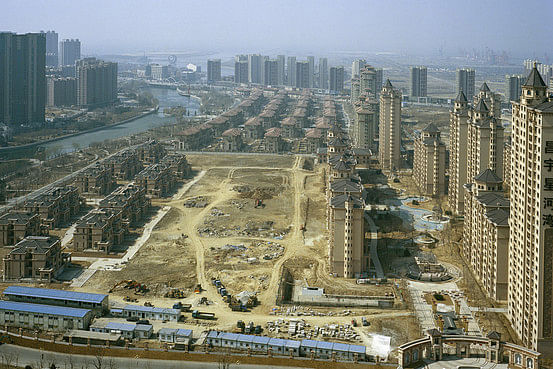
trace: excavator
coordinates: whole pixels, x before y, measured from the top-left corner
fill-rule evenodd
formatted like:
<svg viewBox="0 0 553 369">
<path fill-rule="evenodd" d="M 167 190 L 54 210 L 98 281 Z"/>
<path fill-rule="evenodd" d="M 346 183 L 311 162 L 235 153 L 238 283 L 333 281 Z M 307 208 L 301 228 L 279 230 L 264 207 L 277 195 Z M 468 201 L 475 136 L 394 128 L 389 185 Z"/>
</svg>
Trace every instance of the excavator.
<svg viewBox="0 0 553 369">
<path fill-rule="evenodd" d="M 110 293 L 114 292 L 116 288 L 124 284 L 127 285 L 128 285 L 134 281 L 130 280 L 122 280 L 116 284 L 107 292 Z"/>
</svg>

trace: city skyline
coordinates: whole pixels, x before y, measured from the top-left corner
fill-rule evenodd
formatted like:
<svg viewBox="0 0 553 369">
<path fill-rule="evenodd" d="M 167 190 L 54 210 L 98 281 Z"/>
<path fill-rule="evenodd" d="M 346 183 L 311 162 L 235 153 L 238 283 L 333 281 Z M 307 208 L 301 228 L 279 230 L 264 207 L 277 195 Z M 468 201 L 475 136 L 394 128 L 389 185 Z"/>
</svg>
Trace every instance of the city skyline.
<svg viewBox="0 0 553 369">
<path fill-rule="evenodd" d="M 553 13 L 553 3 L 544 1 L 517 2 L 513 1 L 491 1 L 484 4 L 471 0 L 460 6 L 454 3 L 434 1 L 392 3 L 372 1 L 350 1 L 339 4 L 328 1 L 319 2 L 309 1 L 298 3 L 290 1 L 266 3 L 243 1 L 231 5 L 217 0 L 207 3 L 167 2 L 161 7 L 145 2 L 130 2 L 86 1 L 76 4 L 54 1 L 46 3 L 7 0 L 0 18 L 3 29 L 21 33 L 53 29 L 63 38 L 80 38 L 86 54 L 110 53 L 115 51 L 127 53 L 166 50 L 180 50 L 242 52 L 249 50 L 298 52 L 302 50 L 308 53 L 343 52 L 362 52 L 412 54 L 424 53 L 456 55 L 463 50 L 483 50 L 487 48 L 517 56 L 541 57 L 553 54 L 553 48 L 546 35 L 553 34 L 553 27 L 549 15 Z M 512 23 L 512 13 L 520 19 L 533 18 L 533 23 Z M 411 19 L 418 18 L 417 27 L 413 33 Z M 377 37 L 364 38 L 356 36 L 363 33 L 373 34 Z M 245 7 L 250 11 L 248 19 L 242 14 Z M 366 14 L 380 14 L 367 20 Z M 335 26 L 328 27 L 329 22 Z"/>
</svg>

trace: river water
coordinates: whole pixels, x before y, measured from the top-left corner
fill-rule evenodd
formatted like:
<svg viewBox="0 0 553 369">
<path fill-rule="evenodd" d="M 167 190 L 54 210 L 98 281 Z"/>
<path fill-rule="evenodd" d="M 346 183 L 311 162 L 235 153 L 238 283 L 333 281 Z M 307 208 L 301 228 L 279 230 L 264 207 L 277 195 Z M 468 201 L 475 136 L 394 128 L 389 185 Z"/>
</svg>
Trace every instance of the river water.
<svg viewBox="0 0 553 369">
<path fill-rule="evenodd" d="M 62 153 L 74 151 L 76 146 L 83 148 L 87 147 L 92 143 L 98 143 L 110 139 L 114 139 L 129 136 L 143 132 L 153 128 L 174 123 L 175 119 L 171 117 L 165 116 L 162 112 L 164 108 L 178 106 L 186 107 L 192 116 L 199 111 L 200 101 L 198 98 L 179 96 L 176 90 L 160 88 L 146 88 L 145 90 L 151 92 L 159 101 L 159 110 L 157 114 L 151 114 L 127 123 L 112 127 L 56 141 L 41 145 L 45 150 L 52 149 L 61 150 Z"/>
</svg>

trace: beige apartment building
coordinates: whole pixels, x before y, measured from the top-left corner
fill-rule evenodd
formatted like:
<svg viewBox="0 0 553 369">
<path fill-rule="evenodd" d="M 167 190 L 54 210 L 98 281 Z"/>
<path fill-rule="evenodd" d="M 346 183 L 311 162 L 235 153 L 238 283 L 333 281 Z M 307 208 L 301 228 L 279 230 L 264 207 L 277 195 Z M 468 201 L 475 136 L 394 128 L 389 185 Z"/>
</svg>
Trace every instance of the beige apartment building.
<svg viewBox="0 0 553 369">
<path fill-rule="evenodd" d="M 12 211 L 0 216 L 0 247 L 8 246 L 12 246 L 28 236 L 37 236 L 41 235 L 40 220 L 38 214 L 24 212 Z"/>
<path fill-rule="evenodd" d="M 12 280 L 31 279 L 51 282 L 63 269 L 66 264 L 70 261 L 70 254 L 62 252 L 61 243 L 58 237 L 38 236 L 29 236 L 18 242 L 3 260 L 4 273 L 3 280 Z"/>
<path fill-rule="evenodd" d="M 382 90 L 380 96 L 379 136 L 379 161 L 383 170 L 388 171 L 398 171 L 401 167 L 401 157 L 400 153 L 401 137 L 401 94 L 399 90 L 394 89 L 390 81 L 388 79 Z"/>
<path fill-rule="evenodd" d="M 503 165 L 504 129 L 501 124 L 501 120 L 495 117 L 483 98 L 481 98 L 473 109 L 469 113 L 470 118 L 469 121 L 467 139 L 467 180 L 470 181 L 484 170 L 488 168 L 494 171 L 498 175 L 503 175 Z"/>
<path fill-rule="evenodd" d="M 364 251 L 364 204 L 363 200 L 348 193 L 332 197 L 329 204 L 330 208 L 329 227 L 330 232 L 329 253 L 329 258 L 331 262 L 331 271 L 341 277 L 349 278 L 353 278 L 360 273 L 368 271 L 369 261 L 369 257 Z"/>
<path fill-rule="evenodd" d="M 483 288 L 488 297 L 497 300 L 507 300 L 508 266 L 508 248 L 509 230 L 508 226 L 509 200 L 504 195 L 501 178 L 491 169 L 486 169 L 473 179 L 473 183 L 465 184 L 465 211 L 463 233 L 463 255 L 472 272 Z"/>
<path fill-rule="evenodd" d="M 379 108 L 378 101 L 374 99 L 367 99 L 365 100 L 360 100 L 356 106 L 353 124 L 351 129 L 353 144 L 354 147 L 368 150 L 376 151 L 375 142 L 377 135 L 379 116 Z"/>
<path fill-rule="evenodd" d="M 519 101 L 512 101 L 512 134 L 510 208 L 508 316 L 514 330 L 525 346 L 542 352 L 551 348 L 553 340 L 553 149 L 553 98 L 547 96 L 547 88 L 535 65 L 522 87 L 522 94 Z"/>
<path fill-rule="evenodd" d="M 467 182 L 467 143 L 469 111 L 468 101 L 463 91 L 460 91 L 455 101 L 453 109 L 450 112 L 450 149 L 449 174 L 448 203 L 452 213 L 459 215 L 464 213 L 464 186 Z"/>
<path fill-rule="evenodd" d="M 413 175 L 415 182 L 421 194 L 427 196 L 437 197 L 445 194 L 445 164 L 446 150 L 445 145 L 440 138 L 440 132 L 435 124 L 431 123 L 423 129 L 420 136 L 414 141 L 414 156 Z"/>
</svg>

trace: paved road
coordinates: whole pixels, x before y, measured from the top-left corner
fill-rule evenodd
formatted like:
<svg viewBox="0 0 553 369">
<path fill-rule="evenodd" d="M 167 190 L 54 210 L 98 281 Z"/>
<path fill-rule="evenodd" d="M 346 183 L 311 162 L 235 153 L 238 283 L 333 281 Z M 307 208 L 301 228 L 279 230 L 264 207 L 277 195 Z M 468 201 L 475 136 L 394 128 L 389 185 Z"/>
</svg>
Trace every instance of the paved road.
<svg viewBox="0 0 553 369">
<path fill-rule="evenodd" d="M 0 360 L 4 365 L 8 358 L 12 365 L 17 364 L 18 368 L 26 365 L 30 365 L 36 368 L 48 368 L 53 363 L 59 368 L 97 368 L 138 369 L 146 369 L 150 368 L 161 369 L 187 368 L 194 369 L 206 369 L 219 368 L 219 362 L 208 363 L 187 361 L 163 360 L 109 357 L 99 357 L 80 355 L 70 355 L 59 353 L 49 352 L 12 345 L 5 344 L 0 347 Z M 288 367 L 261 365 L 247 365 L 239 363 L 240 356 L 234 356 L 230 368 L 265 369 L 289 369 L 294 367 Z"/>
</svg>

